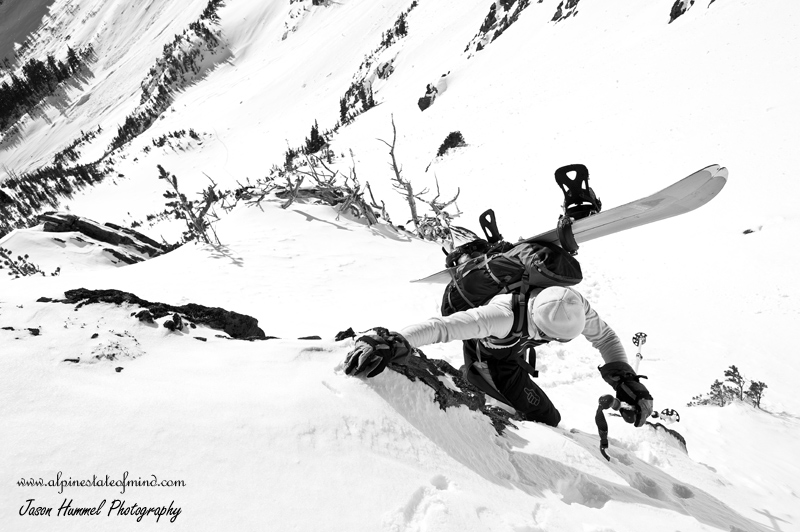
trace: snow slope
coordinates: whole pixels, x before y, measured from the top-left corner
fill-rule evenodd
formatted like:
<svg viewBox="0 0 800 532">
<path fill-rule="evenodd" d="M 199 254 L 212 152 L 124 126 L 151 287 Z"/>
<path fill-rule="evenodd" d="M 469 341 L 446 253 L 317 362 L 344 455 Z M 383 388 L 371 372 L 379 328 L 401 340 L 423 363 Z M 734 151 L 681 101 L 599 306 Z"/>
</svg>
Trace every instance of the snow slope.
<svg viewBox="0 0 800 532">
<path fill-rule="evenodd" d="M 382 325 L 395 329 L 437 313 L 441 287 L 406 282 L 442 268 L 442 250 L 384 224 L 371 227 L 322 205 L 299 202 L 285 210 L 272 198 L 259 208 L 240 205 L 216 225 L 223 247 L 192 245 L 134 266 L 111 269 L 102 257 L 46 251 L 50 235 L 22 230 L 0 239 L 0 244 L 50 269 L 61 265 L 61 276 L 0 280 L 0 487 L 0 522 L 3 530 L 122 530 L 169 526 L 184 530 L 702 530 L 798 530 L 800 400 L 794 392 L 800 369 L 791 342 L 800 310 L 795 270 L 799 224 L 794 208 L 799 69 L 796 2 L 777 0 L 769 8 L 744 0 L 696 4 L 668 25 L 671 1 L 580 2 L 575 15 L 553 24 L 558 1 L 533 2 L 501 36 L 477 54 L 463 51 L 482 25 L 491 1 L 420 0 L 408 16 L 409 35 L 381 53 L 382 62 L 394 57 L 394 74 L 374 85 L 378 104 L 331 139 L 339 169 L 354 164 L 397 223 L 405 223 L 407 207 L 391 186 L 388 149 L 394 117 L 403 172 L 418 189 L 440 185 L 444 197 L 459 192 L 460 224 L 477 230 L 476 215 L 493 206 L 507 240 L 528 236 L 554 224 L 561 200 L 551 177 L 556 167 L 580 161 L 589 167 L 595 189 L 607 208 L 646 195 L 710 163 L 728 166 L 731 180 L 718 198 L 694 213 L 583 245 L 579 255 L 587 279 L 578 287 L 625 341 L 641 329 L 649 334 L 641 370 L 659 408 L 678 408 L 688 455 L 668 438 L 610 417 L 612 462 L 601 459 L 593 438 L 596 397 L 609 391 L 595 370 L 601 359 L 585 340 L 539 349 L 540 383 L 560 408 L 564 422 L 558 430 L 526 422 L 498 437 L 488 419 L 466 409 L 439 410 L 429 389 L 389 370 L 369 381 L 345 377 L 338 366 L 353 342 L 334 342 L 336 332 Z M 181 231 L 174 221 L 148 225 L 145 217 L 164 208 L 157 163 L 179 176 L 185 193 L 204 188 L 209 176 L 226 188 L 265 175 L 290 146 L 300 146 L 316 119 L 323 130 L 335 126 L 341 99 L 363 61 L 411 2 L 350 0 L 313 7 L 310 2 L 231 0 L 219 13 L 231 56 L 181 93 L 161 120 L 112 157 L 116 176 L 64 203 L 74 214 L 121 224 L 145 222 L 138 230 L 174 241 Z M 84 163 L 96 160 L 140 97 L 139 84 L 165 44 L 200 15 L 205 2 L 55 0 L 30 54 L 61 50 L 65 43 L 92 44 L 99 57 L 86 84 L 68 88 L 63 102 L 24 119 L 19 140 L 0 149 L 0 175 L 37 168 L 81 133 L 101 125 L 104 133 L 81 152 Z M 37 302 L 79 287 L 124 289 L 150 301 L 217 306 L 254 316 L 271 340 L 251 342 L 223 338 L 202 326 L 177 332 L 137 321 L 134 308 Z M 761 411 L 744 405 L 685 408 L 732 364 L 768 386 Z M 17 486 L 20 478 L 54 479 L 60 470 L 62 478 L 182 479 L 186 486 L 64 487 Z M 116 499 L 141 506 L 181 508 L 177 518 L 106 514 Z M 192 128 L 203 135 L 201 144 L 143 150 L 164 133 Z M 424 113 L 416 105 L 426 86 L 447 73 L 447 88 Z M 106 503 L 99 516 L 56 516 L 64 499 L 81 508 Z M 461 365 L 458 344 L 427 346 L 425 354 Z M 434 158 L 445 135 L 461 130 L 468 146 Z M 53 509 L 50 517 L 19 515 L 27 500 Z"/>
</svg>

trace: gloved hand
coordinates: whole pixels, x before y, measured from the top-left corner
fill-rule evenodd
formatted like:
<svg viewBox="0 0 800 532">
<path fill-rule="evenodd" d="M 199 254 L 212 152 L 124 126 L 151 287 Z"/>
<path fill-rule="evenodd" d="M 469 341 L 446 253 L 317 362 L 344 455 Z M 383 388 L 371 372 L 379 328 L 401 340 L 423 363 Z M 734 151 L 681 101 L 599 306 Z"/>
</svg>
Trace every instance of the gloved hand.
<svg viewBox="0 0 800 532">
<path fill-rule="evenodd" d="M 356 341 L 354 349 L 348 354 L 344 362 L 345 374 L 354 376 L 362 374 L 369 378 L 381 373 L 390 362 L 403 364 L 411 353 L 412 349 L 406 340 L 399 333 L 391 332 L 384 328 L 378 327 L 372 333 L 359 337 Z"/>
<path fill-rule="evenodd" d="M 630 405 L 635 408 L 635 416 L 622 416 L 625 420 L 639 427 L 643 426 L 652 412 L 653 406 L 653 398 L 645 386 L 638 379 L 647 378 L 636 375 L 632 367 L 624 362 L 611 362 L 599 368 L 601 375 L 615 390 L 617 399 Z"/>
</svg>

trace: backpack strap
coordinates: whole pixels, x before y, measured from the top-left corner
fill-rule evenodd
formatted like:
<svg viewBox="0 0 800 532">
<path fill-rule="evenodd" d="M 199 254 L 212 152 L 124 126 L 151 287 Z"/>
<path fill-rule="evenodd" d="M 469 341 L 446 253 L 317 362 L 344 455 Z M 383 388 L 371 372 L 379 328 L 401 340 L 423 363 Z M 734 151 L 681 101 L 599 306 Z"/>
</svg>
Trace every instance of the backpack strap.
<svg viewBox="0 0 800 532">
<path fill-rule="evenodd" d="M 538 378 L 538 370 L 535 369 L 536 361 L 536 354 L 535 345 L 530 342 L 522 342 L 517 348 L 514 355 L 519 366 L 520 366 L 530 374 L 532 378 Z M 524 360 L 526 351 L 528 354 L 529 361 Z"/>
<path fill-rule="evenodd" d="M 513 349 L 513 355 L 520 366 L 530 374 L 532 378 L 538 378 L 538 372 L 535 368 L 536 362 L 536 355 L 535 346 L 539 343 L 526 336 L 528 295 L 524 293 L 512 295 L 512 306 L 514 313 L 514 323 L 511 334 L 520 340 L 519 344 Z M 528 353 L 529 362 L 525 360 L 525 353 Z"/>
<path fill-rule="evenodd" d="M 527 321 L 527 307 L 528 299 L 527 294 L 521 293 L 514 293 L 512 296 L 512 307 L 514 315 L 514 320 L 511 333 L 516 339 L 524 336 L 525 328 Z"/>
</svg>

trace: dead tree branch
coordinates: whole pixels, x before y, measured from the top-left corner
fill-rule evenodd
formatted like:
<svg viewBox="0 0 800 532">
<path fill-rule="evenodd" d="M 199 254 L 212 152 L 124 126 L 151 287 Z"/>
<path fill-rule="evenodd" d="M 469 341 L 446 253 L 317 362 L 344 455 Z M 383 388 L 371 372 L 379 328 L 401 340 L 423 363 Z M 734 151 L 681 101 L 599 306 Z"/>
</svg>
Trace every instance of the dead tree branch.
<svg viewBox="0 0 800 532">
<path fill-rule="evenodd" d="M 391 143 L 381 139 L 376 139 L 385 144 L 389 149 L 391 160 L 390 166 L 394 174 L 392 186 L 396 189 L 407 199 L 411 213 L 411 220 L 414 224 L 418 236 L 422 237 L 419 227 L 419 217 L 417 211 L 415 198 L 416 198 L 413 188 L 410 182 L 402 177 L 402 168 L 398 166 L 395 152 L 397 135 L 396 130 L 396 126 L 392 114 L 392 123 L 393 135 Z M 427 193 L 426 189 L 419 194 Z"/>
</svg>

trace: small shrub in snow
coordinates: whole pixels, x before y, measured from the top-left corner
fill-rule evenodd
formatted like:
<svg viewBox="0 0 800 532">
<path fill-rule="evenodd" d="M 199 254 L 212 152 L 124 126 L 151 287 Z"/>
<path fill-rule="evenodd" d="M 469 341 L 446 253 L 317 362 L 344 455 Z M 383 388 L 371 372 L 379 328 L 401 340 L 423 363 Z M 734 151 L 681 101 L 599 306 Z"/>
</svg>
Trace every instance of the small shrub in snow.
<svg viewBox="0 0 800 532">
<path fill-rule="evenodd" d="M 760 381 L 750 381 L 749 388 L 745 390 L 748 381 L 739 371 L 735 365 L 731 365 L 728 369 L 724 371 L 725 381 L 715 380 L 707 394 L 694 396 L 687 406 L 715 405 L 722 407 L 735 401 L 745 402 L 759 409 L 764 390 L 769 386 Z"/>
<path fill-rule="evenodd" d="M 16 260 L 12 258 L 12 252 L 11 250 L 0 247 L 0 269 L 8 269 L 8 275 L 12 276 L 16 279 L 20 277 L 29 276 L 38 274 L 46 276 L 39 266 L 30 262 L 27 254 L 23 256 L 18 256 Z M 60 274 L 60 266 L 49 275 L 56 276 Z"/>
<path fill-rule="evenodd" d="M 466 146 L 464 138 L 460 131 L 454 131 L 449 133 L 443 142 L 440 146 L 437 152 L 437 156 L 443 156 L 449 149 L 459 147 Z"/>
<path fill-rule="evenodd" d="M 157 165 L 159 172 L 159 179 L 164 179 L 171 185 L 173 190 L 166 191 L 162 196 L 172 201 L 167 202 L 167 212 L 172 218 L 184 220 L 187 228 L 183 235 L 184 242 L 196 240 L 209 244 L 221 245 L 213 227 L 212 223 L 218 221 L 219 217 L 213 209 L 215 204 L 222 203 L 223 208 L 229 208 L 223 203 L 231 193 L 218 191 L 216 183 L 212 182 L 202 193 L 202 201 L 190 201 L 179 191 L 177 177 L 168 173 L 161 165 Z"/>
</svg>

